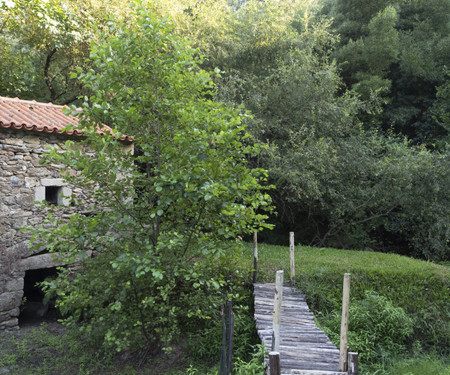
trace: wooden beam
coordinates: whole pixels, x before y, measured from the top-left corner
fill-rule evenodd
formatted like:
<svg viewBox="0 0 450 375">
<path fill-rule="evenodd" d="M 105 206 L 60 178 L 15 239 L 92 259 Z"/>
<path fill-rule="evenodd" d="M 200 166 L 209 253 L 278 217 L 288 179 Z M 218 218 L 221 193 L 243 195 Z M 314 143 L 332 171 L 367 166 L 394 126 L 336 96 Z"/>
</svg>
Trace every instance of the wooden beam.
<svg viewBox="0 0 450 375">
<path fill-rule="evenodd" d="M 276 351 L 273 351 L 269 352 L 269 359 L 270 375 L 281 375 L 280 357 L 280 353 Z"/>
<path fill-rule="evenodd" d="M 349 352 L 348 355 L 348 375 L 358 375 L 358 353 L 353 352 Z"/>
<path fill-rule="evenodd" d="M 254 244 L 254 264 L 253 279 L 253 283 L 256 283 L 257 277 L 258 259 L 258 244 L 257 233 L 255 230 L 253 238 Z"/>
</svg>

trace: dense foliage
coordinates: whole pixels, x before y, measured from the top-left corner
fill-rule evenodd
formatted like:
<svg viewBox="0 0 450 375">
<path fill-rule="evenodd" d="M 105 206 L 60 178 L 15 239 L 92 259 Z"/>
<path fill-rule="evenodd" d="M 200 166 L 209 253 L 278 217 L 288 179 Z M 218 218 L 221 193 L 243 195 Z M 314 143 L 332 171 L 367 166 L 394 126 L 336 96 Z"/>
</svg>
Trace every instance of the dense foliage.
<svg viewBox="0 0 450 375">
<path fill-rule="evenodd" d="M 128 20 L 132 19 L 132 15 L 127 12 L 128 1 L 113 0 L 106 3 L 102 1 L 58 0 L 39 1 L 33 0 L 1 0 L 0 5 L 0 48 L 3 58 L 0 64 L 0 94 L 4 96 L 16 97 L 60 104 L 69 104 L 75 102 L 79 95 L 86 92 L 82 83 L 70 76 L 71 72 L 80 67 L 86 68 L 90 66 L 88 59 L 92 43 L 98 41 L 101 31 L 106 31 L 109 14 L 115 14 L 118 19 L 123 19 L 126 13 Z"/>
<path fill-rule="evenodd" d="M 81 111 L 73 109 L 81 121 L 79 128 L 86 136 L 85 144 L 91 152 L 82 152 L 79 143 L 67 142 L 68 152 L 60 153 L 53 149 L 48 162 L 60 162 L 79 173 L 66 172 L 65 178 L 92 193 L 90 205 L 72 198 L 73 204 L 82 207 L 87 214 L 74 214 L 66 224 L 49 215 L 50 226 L 35 232 L 36 247 L 41 244 L 69 262 L 81 261 L 83 268 L 74 278 L 70 268 L 62 270 L 58 278 L 46 284 L 46 290 L 57 297 L 57 304 L 69 324 L 81 321 L 83 329 L 118 350 L 131 346 L 147 346 L 152 353 L 169 346 L 189 322 L 208 319 L 220 309 L 220 305 L 227 297 L 238 301 L 246 272 L 234 260 L 235 237 L 266 227 L 264 211 L 270 210 L 270 197 L 264 192 L 265 170 L 247 168 L 247 159 L 258 154 L 259 148 L 246 144 L 247 135 L 244 122 L 247 115 L 211 100 L 213 87 L 210 74 L 199 68 L 195 50 L 176 35 L 166 18 L 161 20 L 139 7 L 132 27 L 120 22 L 116 33 L 107 32 L 91 52 L 90 63 L 93 68 L 85 72 L 77 68 L 80 79 L 95 94 L 86 99 Z M 133 137 L 135 154 L 125 151 L 119 139 L 123 133 Z M 98 134 L 99 121 L 110 123 L 115 129 L 112 133 Z M 117 28 L 117 22 L 111 22 L 111 28 Z"/>
<path fill-rule="evenodd" d="M 400 353 L 404 352 L 406 348 L 404 344 L 406 339 L 410 336 L 413 331 L 413 321 L 405 312 L 401 307 L 396 307 L 385 297 L 381 296 L 370 290 L 366 290 L 364 299 L 357 301 L 350 306 L 349 313 L 349 325 L 351 329 L 348 334 L 348 346 L 352 348 L 352 351 L 359 353 L 359 358 L 363 364 L 376 362 L 382 360 L 382 356 L 386 353 Z M 340 338 L 341 315 L 337 311 L 325 318 L 322 323 L 328 336 L 335 343 L 339 342 Z"/>
<path fill-rule="evenodd" d="M 170 15 L 174 33 L 188 38 L 205 59 L 198 63 L 208 71 L 219 67 L 221 74 L 213 76 L 215 97 L 235 108 L 243 104 L 253 112 L 253 119 L 248 119 L 250 138 L 245 142 L 271 145 L 266 151 L 250 160 L 252 166 L 265 167 L 276 188 L 271 194 L 279 215 L 270 217 L 277 229 L 264 237 L 273 242 L 290 230 L 295 230 L 303 243 L 401 253 L 433 260 L 448 259 L 450 218 L 448 140 L 449 133 L 448 34 L 448 1 L 437 0 L 429 4 L 422 1 L 394 2 L 383 0 L 370 2 L 340 0 L 317 3 L 304 0 L 249 0 L 245 1 L 143 0 L 143 5 L 161 17 Z M 76 97 L 81 94 L 89 96 L 97 89 L 69 74 L 78 67 L 87 70 L 93 66 L 93 59 L 86 59 L 102 33 L 116 35 L 119 20 L 135 26 L 135 17 L 127 6 L 128 0 L 116 0 L 104 4 L 95 0 L 7 1 L 0 2 L 0 32 L 2 55 L 0 74 L 0 95 L 65 103 L 82 103 Z M 114 126 L 114 119 L 103 116 L 98 118 Z M 105 18 L 110 13 L 116 14 L 114 20 Z"/>
<path fill-rule="evenodd" d="M 295 230 L 302 242 L 320 246 L 331 245 L 336 247 L 394 251 L 435 260 L 447 259 L 450 221 L 449 200 L 450 165 L 447 150 L 433 153 L 397 137 L 384 135 L 370 124 L 382 113 L 380 90 L 369 90 L 366 98 L 360 93 L 347 90 L 332 57 L 340 51 L 328 20 L 313 15 L 313 9 L 294 1 L 284 2 L 285 7 L 280 7 L 277 1 L 248 1 L 234 10 L 234 17 L 226 24 L 230 36 L 215 35 L 217 48 L 209 52 L 214 63 L 224 70 L 217 92 L 221 98 L 235 105 L 243 103 L 254 115 L 250 128 L 255 142 L 267 143 L 272 147 L 252 162 L 268 169 L 270 179 L 276 187 L 272 194 L 279 215 L 272 218 L 275 225 L 275 234 L 266 234 L 265 240 L 277 242 L 277 235 L 284 235 L 290 230 Z M 374 71 L 385 72 L 390 60 L 383 56 L 378 59 L 367 57 Z M 374 47 L 387 48 L 393 43 L 379 40 L 376 34 L 370 41 Z M 379 34 L 383 29 L 375 20 L 370 29 Z M 390 8 L 381 16 L 393 19 L 395 10 Z"/>
<path fill-rule="evenodd" d="M 367 98 L 373 92 L 380 92 L 386 102 L 384 110 L 378 118 L 373 119 L 376 126 L 380 127 L 386 131 L 391 129 L 407 136 L 416 143 L 425 143 L 433 147 L 442 147 L 442 139 L 448 139 L 449 131 L 448 124 L 442 121 L 442 115 L 449 112 L 449 102 L 443 103 L 438 99 L 438 92 L 448 85 L 449 36 L 450 4 L 447 0 L 423 1 L 391 1 L 387 0 L 371 1 L 370 6 L 364 1 L 335 0 L 326 2 L 325 13 L 334 18 L 333 28 L 341 35 L 341 42 L 335 54 L 342 68 L 342 74 L 347 85 Z"/>
</svg>

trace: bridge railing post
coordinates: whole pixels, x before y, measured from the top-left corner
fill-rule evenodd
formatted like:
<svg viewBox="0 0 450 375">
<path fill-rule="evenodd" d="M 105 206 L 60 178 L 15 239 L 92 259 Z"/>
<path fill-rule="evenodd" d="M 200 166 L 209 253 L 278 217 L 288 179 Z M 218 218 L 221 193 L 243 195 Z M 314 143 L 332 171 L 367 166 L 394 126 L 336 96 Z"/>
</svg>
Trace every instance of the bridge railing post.
<svg viewBox="0 0 450 375">
<path fill-rule="evenodd" d="M 283 279 L 284 271 L 280 270 L 276 272 L 275 293 L 274 301 L 273 324 L 272 351 L 279 352 L 280 340 L 280 325 L 281 315 L 282 301 L 283 283 Z"/>
<path fill-rule="evenodd" d="M 348 375 L 358 375 L 358 353 L 352 352 L 348 352 Z"/>
<path fill-rule="evenodd" d="M 295 274 L 295 247 L 294 232 L 290 232 L 290 277 L 291 285 L 294 286 Z"/>
<path fill-rule="evenodd" d="M 341 321 L 340 344 L 339 367 L 339 371 L 348 371 L 348 351 L 347 347 L 348 339 L 348 326 L 349 314 L 350 292 L 350 273 L 344 273 L 343 290 L 342 315 Z"/>
<path fill-rule="evenodd" d="M 270 375 L 281 375 L 280 357 L 280 353 L 276 351 L 273 351 L 269 352 L 269 361 Z"/>
<path fill-rule="evenodd" d="M 253 239 L 254 243 L 254 262 L 253 269 L 254 267 L 253 276 L 253 283 L 256 283 L 257 277 L 258 259 L 258 242 L 257 233 L 258 232 L 254 231 Z"/>
</svg>

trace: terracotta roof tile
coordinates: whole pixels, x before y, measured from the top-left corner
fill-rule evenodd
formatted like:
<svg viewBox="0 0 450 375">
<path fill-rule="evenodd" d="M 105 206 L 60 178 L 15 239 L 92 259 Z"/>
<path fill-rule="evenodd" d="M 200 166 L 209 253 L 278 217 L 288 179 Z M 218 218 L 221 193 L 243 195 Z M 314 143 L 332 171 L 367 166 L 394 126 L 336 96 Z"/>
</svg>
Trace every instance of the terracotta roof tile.
<svg viewBox="0 0 450 375">
<path fill-rule="evenodd" d="M 84 133 L 78 130 L 72 130 L 65 132 L 62 130 L 68 125 L 78 125 L 78 118 L 72 116 L 68 116 L 63 112 L 64 106 L 27 100 L 22 100 L 18 98 L 8 98 L 0 96 L 0 128 L 7 128 L 48 133 L 66 134 L 80 136 Z M 119 139 L 125 141 L 132 141 L 132 137 L 124 136 Z M 112 130 L 106 124 L 102 130 Z"/>
</svg>

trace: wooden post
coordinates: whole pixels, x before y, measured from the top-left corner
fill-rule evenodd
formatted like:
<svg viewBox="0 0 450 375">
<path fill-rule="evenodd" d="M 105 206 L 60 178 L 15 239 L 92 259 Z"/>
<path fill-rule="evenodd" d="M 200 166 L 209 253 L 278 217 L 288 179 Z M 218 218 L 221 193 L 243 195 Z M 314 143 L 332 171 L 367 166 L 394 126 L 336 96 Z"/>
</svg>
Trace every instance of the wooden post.
<svg viewBox="0 0 450 375">
<path fill-rule="evenodd" d="M 227 371 L 226 366 L 227 368 L 227 355 L 226 357 L 227 349 L 226 343 L 227 339 L 227 331 L 225 315 L 225 306 L 223 305 L 221 306 L 222 318 L 222 325 L 223 329 L 222 336 L 223 334 L 222 340 L 223 338 L 220 354 L 220 363 L 219 374 L 222 375 L 226 375 Z"/>
<path fill-rule="evenodd" d="M 348 355 L 348 375 L 358 375 L 358 353 L 353 352 L 349 352 Z"/>
<path fill-rule="evenodd" d="M 231 375 L 232 369 L 232 356 L 233 344 L 234 322 L 234 316 L 232 312 L 232 305 L 230 300 L 227 300 L 226 305 L 222 305 L 222 313 L 223 335 L 223 339 L 222 346 L 220 354 L 220 362 L 219 375 Z"/>
<path fill-rule="evenodd" d="M 270 375 L 281 375 L 280 357 L 280 353 L 276 351 L 273 351 L 269 352 L 269 361 Z"/>
<path fill-rule="evenodd" d="M 348 371 L 347 345 L 348 339 L 348 325 L 349 313 L 350 291 L 350 279 L 351 275 L 348 273 L 344 274 L 343 289 L 342 314 L 341 323 L 340 344 L 339 371 L 343 372 Z"/>
<path fill-rule="evenodd" d="M 231 375 L 232 373 L 232 356 L 233 346 L 234 324 L 234 315 L 232 311 L 232 305 L 231 300 L 227 300 L 227 316 L 229 324 L 228 341 L 228 345 L 227 368 L 228 372 L 227 375 Z"/>
<path fill-rule="evenodd" d="M 290 279 L 292 287 L 294 285 L 295 273 L 295 247 L 294 236 L 294 232 L 290 232 Z"/>
<path fill-rule="evenodd" d="M 253 279 L 253 283 L 256 283 L 257 277 L 258 259 L 258 244 L 257 233 L 255 230 L 253 238 L 254 242 L 254 266 Z"/>
<path fill-rule="evenodd" d="M 276 272 L 275 293 L 274 301 L 273 324 L 272 350 L 272 351 L 279 352 L 280 340 L 280 323 L 281 315 L 283 284 L 283 279 L 284 271 L 280 270 Z"/>
</svg>

